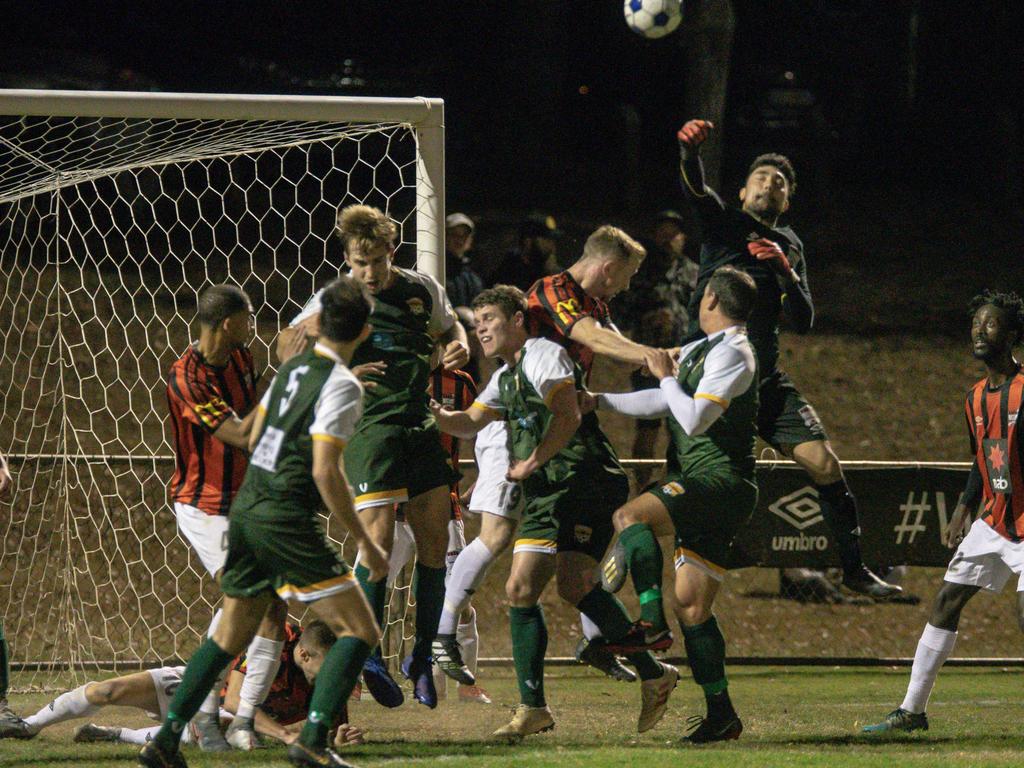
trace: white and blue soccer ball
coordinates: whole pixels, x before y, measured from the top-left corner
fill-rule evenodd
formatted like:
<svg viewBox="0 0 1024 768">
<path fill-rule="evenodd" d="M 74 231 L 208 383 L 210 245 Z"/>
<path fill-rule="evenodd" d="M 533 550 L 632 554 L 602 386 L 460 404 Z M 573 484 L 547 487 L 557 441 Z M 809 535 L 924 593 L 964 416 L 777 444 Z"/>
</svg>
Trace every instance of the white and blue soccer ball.
<svg viewBox="0 0 1024 768">
<path fill-rule="evenodd" d="M 633 32 L 650 39 L 660 38 L 666 36 L 678 27 L 682 19 L 682 0 L 624 0 L 623 10 L 626 23 Z"/>
</svg>

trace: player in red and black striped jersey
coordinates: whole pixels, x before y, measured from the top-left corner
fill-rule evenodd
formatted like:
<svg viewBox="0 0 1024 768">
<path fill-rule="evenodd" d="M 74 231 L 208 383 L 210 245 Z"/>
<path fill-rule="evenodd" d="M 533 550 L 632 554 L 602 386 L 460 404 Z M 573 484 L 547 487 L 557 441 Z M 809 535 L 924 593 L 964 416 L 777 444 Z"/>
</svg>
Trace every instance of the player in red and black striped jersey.
<svg viewBox="0 0 1024 768">
<path fill-rule="evenodd" d="M 949 547 L 959 545 L 949 565 L 929 619 L 917 647 L 909 686 L 903 703 L 879 724 L 864 727 L 867 732 L 927 730 L 926 706 L 939 669 L 954 648 L 962 609 L 980 589 L 1000 593 L 1011 576 L 1016 575 L 1020 625 L 1024 631 L 1024 444 L 1021 433 L 1021 407 L 1024 402 L 1024 371 L 1012 352 L 1024 338 L 1024 302 L 1016 294 L 986 291 L 973 300 L 972 340 L 974 357 L 985 364 L 987 376 L 969 390 L 964 407 L 974 460 L 966 488 L 942 537 Z M 981 502 L 981 513 L 964 537 L 964 527 Z"/>
<path fill-rule="evenodd" d="M 232 285 L 215 285 L 203 290 L 198 303 L 199 337 L 169 369 L 167 396 L 177 467 L 170 490 L 179 529 L 190 543 L 211 576 L 216 577 L 223 568 L 227 554 L 228 510 L 246 472 L 249 435 L 257 412 L 259 374 L 247 345 L 253 332 L 253 306 L 245 291 Z M 274 602 L 249 649 L 257 671 L 246 684 L 238 717 L 225 743 L 216 724 L 219 685 L 212 690 L 196 720 L 200 745 L 208 750 L 227 749 L 229 743 L 241 749 L 253 748 L 255 740 L 252 719 L 274 675 L 282 641 L 287 608 L 283 601 Z"/>
</svg>

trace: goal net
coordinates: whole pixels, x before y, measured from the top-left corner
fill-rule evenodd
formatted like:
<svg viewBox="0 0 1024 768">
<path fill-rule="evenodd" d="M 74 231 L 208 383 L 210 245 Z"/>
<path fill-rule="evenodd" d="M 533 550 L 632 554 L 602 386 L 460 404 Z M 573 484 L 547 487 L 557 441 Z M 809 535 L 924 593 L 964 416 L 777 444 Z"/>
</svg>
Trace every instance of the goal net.
<svg viewBox="0 0 1024 768">
<path fill-rule="evenodd" d="M 276 335 L 319 285 L 337 275 L 343 259 L 333 228 L 338 207 L 360 201 L 380 207 L 401 225 L 398 255 L 443 278 L 443 112 L 440 100 L 370 99 L 0 91 L 0 450 L 9 457 L 15 480 L 13 495 L 0 501 L 0 610 L 16 666 L 33 672 L 19 684 L 49 687 L 59 675 L 100 665 L 130 668 L 188 656 L 205 630 L 220 594 L 178 532 L 166 495 L 175 460 L 166 421 L 165 373 L 190 342 L 198 293 L 211 283 L 230 282 L 245 288 L 256 304 L 257 332 L 252 347 L 258 364 L 271 376 L 277 359 L 270 353 Z M 399 649 L 407 586 L 400 586 L 388 616 L 388 648 Z"/>
</svg>

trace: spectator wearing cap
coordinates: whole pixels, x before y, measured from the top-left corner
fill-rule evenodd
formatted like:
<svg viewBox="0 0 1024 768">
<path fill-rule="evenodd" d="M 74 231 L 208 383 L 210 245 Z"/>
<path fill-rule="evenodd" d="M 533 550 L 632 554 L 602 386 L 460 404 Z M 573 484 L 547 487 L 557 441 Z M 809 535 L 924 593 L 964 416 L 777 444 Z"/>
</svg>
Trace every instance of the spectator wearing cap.
<svg viewBox="0 0 1024 768">
<path fill-rule="evenodd" d="M 520 223 L 518 246 L 509 251 L 497 269 L 490 275 L 490 285 L 501 284 L 515 285 L 526 292 L 536 281 L 545 276 L 561 271 L 557 258 L 557 246 L 562 234 L 552 216 L 534 212 Z"/>
<path fill-rule="evenodd" d="M 475 224 L 469 216 L 463 213 L 457 212 L 446 216 L 446 253 L 445 260 L 446 290 L 449 298 L 463 324 L 472 327 L 473 314 L 470 306 L 474 298 L 484 290 L 484 281 L 473 268 L 471 254 L 474 242 Z"/>
<path fill-rule="evenodd" d="M 698 265 L 683 254 L 686 240 L 683 217 L 676 210 L 665 210 L 653 217 L 650 238 L 641 238 L 640 242 L 647 250 L 647 258 L 643 261 L 628 290 L 614 299 L 610 306 L 615 323 L 635 342 L 658 348 L 671 348 L 679 346 L 685 336 L 688 324 L 687 307 L 697 282 Z M 637 420 L 633 452 L 633 458 L 652 458 L 661 420 Z M 644 369 L 633 371 L 631 379 L 634 390 L 659 387 L 659 382 Z M 636 473 L 638 487 L 642 488 L 650 479 L 651 467 L 640 467 Z"/>
</svg>

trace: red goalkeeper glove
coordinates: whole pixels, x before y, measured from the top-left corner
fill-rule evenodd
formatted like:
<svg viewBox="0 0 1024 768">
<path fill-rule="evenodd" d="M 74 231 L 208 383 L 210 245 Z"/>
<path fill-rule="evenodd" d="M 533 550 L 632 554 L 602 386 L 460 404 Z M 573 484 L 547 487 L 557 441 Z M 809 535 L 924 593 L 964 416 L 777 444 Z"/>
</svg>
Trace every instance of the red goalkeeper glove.
<svg viewBox="0 0 1024 768">
<path fill-rule="evenodd" d="M 765 238 L 748 242 L 748 250 L 757 260 L 766 262 L 776 273 L 798 283 L 799 279 L 793 269 L 787 257 L 778 244 Z"/>
<path fill-rule="evenodd" d="M 682 146 L 688 149 L 696 149 L 706 140 L 714 126 L 710 121 L 695 119 L 687 122 L 679 130 L 677 134 L 677 139 Z"/>
</svg>

